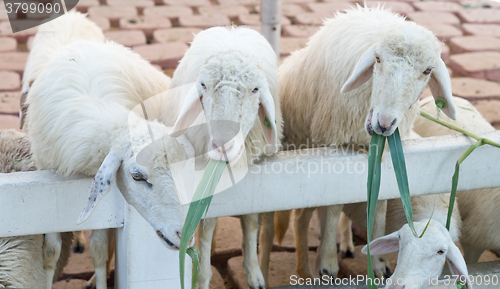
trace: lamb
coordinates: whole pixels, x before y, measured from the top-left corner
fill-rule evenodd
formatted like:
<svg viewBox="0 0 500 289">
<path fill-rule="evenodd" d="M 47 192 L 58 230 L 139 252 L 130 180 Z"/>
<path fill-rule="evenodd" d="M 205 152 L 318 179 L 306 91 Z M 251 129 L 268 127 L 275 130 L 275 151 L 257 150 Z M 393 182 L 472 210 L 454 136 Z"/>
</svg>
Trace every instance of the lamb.
<svg viewBox="0 0 500 289">
<path fill-rule="evenodd" d="M 33 41 L 31 50 L 23 73 L 20 109 L 19 115 L 20 117 L 20 128 L 23 128 L 26 115 L 26 110 L 25 103 L 28 92 L 32 84 L 48 64 L 50 60 L 60 48 L 77 40 L 87 40 L 91 41 L 104 42 L 105 37 L 101 29 L 93 22 L 88 19 L 85 14 L 73 11 L 71 11 L 55 19 L 40 25 Z"/>
<path fill-rule="evenodd" d="M 63 47 L 52 59 L 30 88 L 27 101 L 28 105 L 27 121 L 34 159 L 40 169 L 54 169 L 61 175 L 79 174 L 94 176 L 89 199 L 78 221 L 82 223 L 88 218 L 101 198 L 115 182 L 127 202 L 134 207 L 148 221 L 164 244 L 171 249 L 178 249 L 187 208 L 181 205 L 169 164 L 185 158 L 185 149 L 171 137 L 162 137 L 171 134 L 171 129 L 156 120 L 157 116 L 150 114 L 148 120 L 142 115 L 131 110 L 149 98 L 167 90 L 170 79 L 129 49 L 113 42 L 101 43 L 86 41 L 78 41 Z M 90 239 L 90 251 L 96 274 L 97 289 L 106 289 L 107 230 L 94 230 Z M 47 234 L 44 239 L 52 249 L 51 261 L 53 265 L 60 253 L 60 237 L 56 234 Z M 145 147 L 149 152 L 139 161 L 137 156 Z M 52 267 L 45 272 L 49 276 L 55 274 Z"/>
<path fill-rule="evenodd" d="M 52 284 L 60 275 L 69 258 L 72 233 L 62 233 L 62 244 L 61 253 L 58 261 L 53 279 L 47 279 L 44 270 L 44 235 L 34 235 L 0 238 L 0 288 L 40 288 L 40 284 Z M 7 173 L 25 171 L 32 171 L 36 170 L 34 162 L 31 157 L 30 142 L 26 134 L 10 129 L 8 130 L 0 130 L 0 173 Z"/>
<path fill-rule="evenodd" d="M 174 131 L 184 130 L 193 124 L 203 109 L 208 123 L 208 132 L 188 136 L 199 156 L 207 151 L 210 158 L 218 160 L 226 160 L 235 165 L 245 161 L 252 163 L 263 155 L 275 153 L 281 136 L 281 125 L 282 121 L 278 95 L 278 78 L 277 74 L 278 60 L 274 51 L 264 37 L 252 29 L 231 27 L 213 27 L 197 34 L 175 72 L 170 86 L 171 90 L 186 85 L 191 87 L 183 102 L 178 119 L 163 119 L 165 123 L 171 124 L 175 121 Z M 244 264 L 247 274 L 247 282 L 250 288 L 265 288 L 265 283 L 257 259 L 257 246 L 258 214 L 241 216 L 244 235 Z M 205 219 L 200 222 L 200 269 L 196 288 L 208 288 L 211 277 L 210 257 L 211 245 L 216 219 Z M 227 135 L 230 123 L 237 124 L 237 137 Z"/>
<path fill-rule="evenodd" d="M 495 218 L 487 209 L 499 194 L 499 188 L 461 192 L 457 192 L 457 203 L 452 214 L 449 233 L 445 228 L 450 194 L 420 196 L 412 198 L 412 205 L 417 233 L 421 233 L 431 217 L 429 227 L 422 238 L 417 238 L 411 233 L 407 224 L 400 228 L 406 221 L 401 201 L 396 199 L 388 201 L 386 233 L 391 233 L 370 243 L 370 250 L 372 254 L 385 254 L 391 252 L 399 251 L 397 267 L 386 288 L 391 288 L 390 283 L 400 285 L 409 283 L 413 280 L 419 280 L 422 284 L 408 285 L 404 288 L 426 288 L 429 284 L 429 278 L 436 278 L 441 272 L 445 259 L 447 260 L 453 275 L 457 275 L 460 280 L 467 282 L 467 288 L 471 286 L 466 267 L 466 263 L 476 263 L 484 249 L 498 250 L 499 244 L 491 233 L 498 230 L 484 226 L 477 226 Z M 465 99 L 454 97 L 454 103 L 460 108 L 457 120 L 455 121 L 445 116 L 441 116 L 445 120 L 465 129 L 475 132 L 494 131 L 490 123 L 484 119 L 474 106 Z M 416 118 L 414 130 L 425 137 L 459 133 L 423 118 Z M 430 96 L 420 101 L 420 106 L 422 110 L 436 117 L 437 111 Z M 464 248 L 465 260 L 462 256 L 459 249 L 453 244 L 459 240 Z M 362 251 L 366 253 L 366 246 Z"/>
<path fill-rule="evenodd" d="M 469 264 L 476 263 L 484 250 L 500 251 L 500 232 L 495 224 L 499 219 L 496 208 L 496 204 L 500 204 L 499 198 L 500 194 L 500 188 L 487 189 L 457 192 L 457 197 L 462 223 L 460 242 L 463 248 L 465 261 Z M 475 107 L 466 100 L 459 98 L 455 98 L 455 102 L 460 108 L 460 116 L 456 122 L 442 115 L 442 119 L 452 123 L 460 127 L 476 133 L 495 131 L 495 129 L 480 113 Z M 420 117 L 415 123 L 415 130 L 424 137 L 459 133 L 434 123 Z M 436 116 L 436 110 L 431 107 L 429 97 L 421 101 L 421 109 L 430 114 Z"/>
<path fill-rule="evenodd" d="M 398 258 L 398 263 L 394 273 L 386 282 L 386 288 L 407 288 L 415 289 L 428 287 L 431 283 L 431 279 L 438 279 L 446 260 L 449 264 L 452 274 L 458 276 L 459 280 L 467 280 L 467 288 L 471 286 L 466 264 L 459 249 L 454 243 L 459 240 L 461 221 L 458 209 L 455 205 L 452 215 L 449 233 L 446 228 L 447 216 L 450 194 L 417 196 L 411 198 L 415 229 L 418 236 L 415 236 L 409 227 L 403 209 L 401 199 L 394 199 L 388 200 L 387 207 L 386 232 L 392 232 L 384 237 L 377 238 L 370 243 L 370 251 L 372 255 L 379 255 L 399 251 Z M 366 245 L 361 252 L 366 254 Z"/>
<path fill-rule="evenodd" d="M 448 105 L 443 111 L 454 119 L 455 109 L 451 96 L 451 85 L 446 66 L 440 58 L 440 43 L 430 31 L 400 16 L 382 8 L 364 8 L 359 6 L 324 21 L 319 31 L 311 37 L 305 48 L 293 53 L 280 67 L 279 76 L 284 122 L 284 146 L 295 146 L 306 145 L 310 147 L 351 144 L 368 148 L 372 132 L 387 136 L 392 134 L 398 126 L 403 139 L 409 136 L 418 108 L 416 102 L 428 83 L 434 97 Z M 320 208 L 320 214 L 324 219 L 321 240 L 316 259 L 315 275 L 336 275 L 338 271 L 336 240 L 337 225 L 343 207 L 347 215 L 358 214 L 365 215 L 365 203 Z M 296 210 L 294 226 L 298 259 L 297 272 L 302 277 L 313 277 L 309 267 L 306 235 L 310 218 L 315 208 Z M 385 201 L 379 201 L 377 208 L 374 227 L 373 238 L 383 236 L 385 227 Z M 382 262 L 379 257 L 372 259 L 376 276 L 390 275 L 387 259 Z M 282 235 L 288 225 L 278 223 L 276 229 L 278 236 Z"/>
</svg>

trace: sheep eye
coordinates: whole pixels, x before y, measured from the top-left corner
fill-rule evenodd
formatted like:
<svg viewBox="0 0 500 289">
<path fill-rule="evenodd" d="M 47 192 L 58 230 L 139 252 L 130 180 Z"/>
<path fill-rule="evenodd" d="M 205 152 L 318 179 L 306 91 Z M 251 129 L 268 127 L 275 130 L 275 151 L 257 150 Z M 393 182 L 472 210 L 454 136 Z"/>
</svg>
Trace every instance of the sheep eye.
<svg viewBox="0 0 500 289">
<path fill-rule="evenodd" d="M 252 91 L 252 93 L 256 93 L 259 89 L 260 88 L 254 88 Z"/>
<path fill-rule="evenodd" d="M 142 174 L 140 173 L 132 173 L 131 175 L 134 180 L 137 181 L 146 181 L 146 180 Z"/>
<path fill-rule="evenodd" d="M 437 252 L 439 255 L 443 255 L 445 253 L 444 250 L 440 250 Z"/>
<path fill-rule="evenodd" d="M 425 75 L 429 75 L 431 73 L 432 69 L 429 68 L 427 69 L 422 73 Z"/>
<path fill-rule="evenodd" d="M 376 62 L 379 63 L 382 61 L 380 59 L 377 55 L 376 60 Z"/>
<path fill-rule="evenodd" d="M 202 88 L 205 89 L 206 89 L 206 87 L 204 83 L 201 83 Z"/>
</svg>

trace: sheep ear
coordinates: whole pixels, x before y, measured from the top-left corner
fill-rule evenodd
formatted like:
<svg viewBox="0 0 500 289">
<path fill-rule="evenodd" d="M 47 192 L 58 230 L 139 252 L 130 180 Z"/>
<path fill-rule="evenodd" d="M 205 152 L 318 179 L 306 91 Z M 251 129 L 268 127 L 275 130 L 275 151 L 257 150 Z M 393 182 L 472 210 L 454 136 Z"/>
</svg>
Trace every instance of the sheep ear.
<svg viewBox="0 0 500 289">
<path fill-rule="evenodd" d="M 198 89 L 197 85 L 195 83 L 190 89 L 186 95 L 179 115 L 173 128 L 173 132 L 175 132 L 186 129 L 195 121 L 199 114 L 203 111 L 203 107 L 201 101 L 202 94 Z"/>
<path fill-rule="evenodd" d="M 81 214 L 77 222 L 78 225 L 82 223 L 88 219 L 92 213 L 103 194 L 109 189 L 112 180 L 115 176 L 122 162 L 121 158 L 117 154 L 112 151 L 105 158 L 93 180 L 91 187 L 90 195 L 88 201 Z"/>
<path fill-rule="evenodd" d="M 375 53 L 376 45 L 374 44 L 366 51 L 365 51 L 358 61 L 351 75 L 342 87 L 341 92 L 344 93 L 352 90 L 359 87 L 371 78 L 373 73 L 373 66 L 375 62 Z"/>
<path fill-rule="evenodd" d="M 261 95 L 258 114 L 261 122 L 266 140 L 271 147 L 273 152 L 276 152 L 278 147 L 278 141 L 276 124 L 274 100 L 268 88 L 264 89 Z"/>
<path fill-rule="evenodd" d="M 399 230 L 390 234 L 376 239 L 370 242 L 370 253 L 373 255 L 380 255 L 395 252 L 399 250 Z M 363 254 L 367 254 L 367 246 L 365 245 L 361 251 Z"/>
<path fill-rule="evenodd" d="M 471 281 L 469 280 L 469 276 L 467 268 L 466 263 L 458 247 L 454 243 L 450 242 L 450 243 L 447 255 L 447 259 L 450 270 L 453 275 L 459 275 L 458 280 L 466 281 L 466 288 L 471 289 L 472 287 Z"/>
<path fill-rule="evenodd" d="M 445 100 L 447 104 L 446 108 L 442 109 L 445 114 L 452 119 L 456 120 L 456 111 L 454 103 L 452 98 L 451 83 L 450 77 L 446 66 L 443 61 L 439 58 L 435 67 L 432 72 L 429 83 L 429 87 L 433 96 L 436 100 L 441 99 Z"/>
</svg>

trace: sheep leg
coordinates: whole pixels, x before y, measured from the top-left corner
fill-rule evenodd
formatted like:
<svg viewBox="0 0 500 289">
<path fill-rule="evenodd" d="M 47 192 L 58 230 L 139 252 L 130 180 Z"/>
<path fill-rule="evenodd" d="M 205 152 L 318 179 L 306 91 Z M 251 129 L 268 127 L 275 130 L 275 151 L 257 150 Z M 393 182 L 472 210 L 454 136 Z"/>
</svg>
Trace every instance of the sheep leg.
<svg viewBox="0 0 500 289">
<path fill-rule="evenodd" d="M 45 234 L 44 239 L 43 255 L 44 261 L 44 270 L 46 277 L 46 288 L 51 289 L 56 268 L 57 262 L 59 258 L 61 251 L 62 241 L 60 233 L 51 233 L 49 234 Z"/>
<path fill-rule="evenodd" d="M 86 245 L 86 239 L 85 241 L 84 231 L 74 231 L 73 234 L 74 234 L 73 245 L 73 252 L 76 253 L 83 253 Z"/>
<path fill-rule="evenodd" d="M 90 251 L 91 257 L 95 272 L 95 286 L 93 283 L 91 278 L 85 287 L 85 289 L 93 288 L 102 289 L 107 289 L 107 277 L 106 264 L 108 260 L 108 234 L 107 229 L 103 229 L 99 230 L 93 230 L 90 239 Z"/>
<path fill-rule="evenodd" d="M 308 230 L 310 221 L 313 213 L 316 208 L 306 208 L 294 210 L 294 221 L 293 223 L 295 240 L 297 259 L 297 263 L 296 267 L 297 273 L 301 278 L 313 278 L 310 267 L 309 263 L 308 252 Z"/>
<path fill-rule="evenodd" d="M 342 212 L 339 222 L 338 227 L 339 232 L 340 236 L 340 245 L 341 257 L 342 259 L 349 258 L 354 258 L 355 250 L 353 242 L 352 227 L 352 221 Z"/>
<path fill-rule="evenodd" d="M 319 208 L 318 212 L 320 217 L 321 229 L 321 238 L 320 245 L 317 251 L 315 273 L 320 277 L 324 275 L 331 276 L 335 278 L 338 273 L 339 267 L 338 263 L 336 235 L 339 221 L 343 207 L 343 205 L 335 205 L 333 206 L 323 207 Z"/>
<path fill-rule="evenodd" d="M 461 243 L 462 248 L 464 252 L 464 258 L 467 264 L 472 264 L 477 263 L 480 257 L 484 251 L 484 249 L 482 249 L 463 243 Z"/>
<path fill-rule="evenodd" d="M 111 270 L 111 265 L 114 254 L 115 248 L 115 230 L 113 229 L 108 229 L 108 259 L 106 263 L 106 278 L 108 278 L 110 274 Z M 86 285 L 85 288 L 95 289 L 96 287 L 96 274 L 94 274 L 89 280 Z"/>
<path fill-rule="evenodd" d="M 243 230 L 243 242 L 242 246 L 244 255 L 243 265 L 246 271 L 247 275 L 247 282 L 248 286 L 252 289 L 260 289 L 265 288 L 265 280 L 259 266 L 257 254 L 257 238 L 259 226 L 258 218 L 260 214 L 252 214 L 248 215 L 242 215 L 240 220 Z"/>
<path fill-rule="evenodd" d="M 387 204 L 387 200 L 377 201 L 377 207 L 375 213 L 372 235 L 371 240 L 374 240 L 385 235 L 385 227 Z M 385 255 L 371 255 L 372 265 L 375 277 L 379 278 L 383 277 L 388 279 L 392 274 L 390 267 L 390 263 L 388 259 Z"/>
<path fill-rule="evenodd" d="M 272 249 L 274 237 L 274 212 L 270 212 L 268 213 L 264 213 L 260 214 L 261 218 L 261 229 L 259 239 L 259 258 L 261 270 L 264 276 L 267 288 L 269 286 L 268 281 L 268 271 L 271 251 Z"/>
<path fill-rule="evenodd" d="M 196 285 L 196 289 L 206 289 L 210 288 L 210 281 L 212 277 L 211 263 L 211 259 L 212 241 L 217 222 L 217 218 L 212 218 L 208 219 L 200 220 L 199 226 L 200 252 L 200 256 L 199 271 Z"/>
</svg>

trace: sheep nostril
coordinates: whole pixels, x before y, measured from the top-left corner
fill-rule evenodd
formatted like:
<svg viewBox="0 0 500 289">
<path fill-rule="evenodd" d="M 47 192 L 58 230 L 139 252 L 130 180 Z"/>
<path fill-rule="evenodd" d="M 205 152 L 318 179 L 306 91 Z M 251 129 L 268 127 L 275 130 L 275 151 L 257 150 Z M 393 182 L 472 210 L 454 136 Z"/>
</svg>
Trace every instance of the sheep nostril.
<svg viewBox="0 0 500 289">
<path fill-rule="evenodd" d="M 181 234 L 178 230 L 176 233 L 179 238 L 181 238 Z"/>
<path fill-rule="evenodd" d="M 378 122 L 378 126 L 381 132 L 384 133 L 387 129 L 379 123 L 381 122 L 379 120 Z"/>
<path fill-rule="evenodd" d="M 390 123 L 391 127 L 394 126 L 395 122 L 396 124 L 397 118 L 395 118 L 391 123 L 391 125 Z"/>
</svg>

